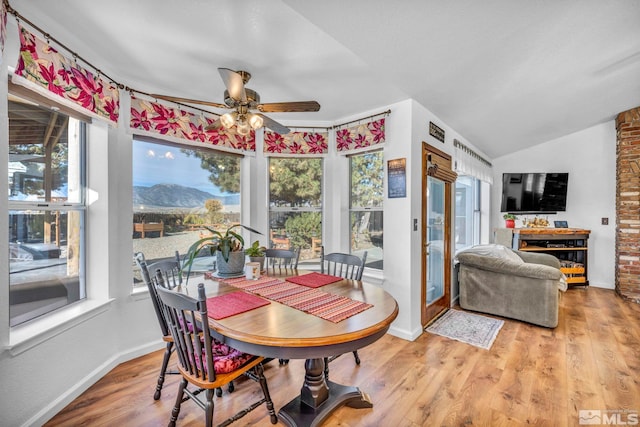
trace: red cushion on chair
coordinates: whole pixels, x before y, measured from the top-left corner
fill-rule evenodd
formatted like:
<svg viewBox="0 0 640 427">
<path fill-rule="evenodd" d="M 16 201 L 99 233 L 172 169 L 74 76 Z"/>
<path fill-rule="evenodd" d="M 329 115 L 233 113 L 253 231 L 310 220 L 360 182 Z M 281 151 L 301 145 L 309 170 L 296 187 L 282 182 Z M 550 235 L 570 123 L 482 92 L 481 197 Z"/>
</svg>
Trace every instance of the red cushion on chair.
<svg viewBox="0 0 640 427">
<path fill-rule="evenodd" d="M 214 340 L 212 347 L 214 359 L 214 371 L 218 374 L 231 372 L 239 368 L 251 360 L 254 356 L 250 354 L 243 353 L 227 345 Z"/>
<path fill-rule="evenodd" d="M 214 360 L 214 370 L 216 374 L 223 374 L 231 372 L 241 367 L 255 357 L 251 354 L 243 353 L 235 349 L 212 338 L 212 352 Z M 202 361 L 206 361 L 206 356 L 203 348 L 202 357 Z M 196 366 L 200 369 L 200 360 L 196 359 Z M 205 363 L 204 371 L 208 373 L 208 370 Z"/>
</svg>

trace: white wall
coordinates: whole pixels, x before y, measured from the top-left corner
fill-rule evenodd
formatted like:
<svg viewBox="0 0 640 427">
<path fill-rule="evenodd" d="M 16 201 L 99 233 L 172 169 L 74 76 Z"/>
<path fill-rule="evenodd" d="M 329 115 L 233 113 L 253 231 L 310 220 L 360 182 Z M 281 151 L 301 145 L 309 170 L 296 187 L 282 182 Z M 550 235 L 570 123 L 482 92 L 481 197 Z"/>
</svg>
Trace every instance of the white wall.
<svg viewBox="0 0 640 427">
<path fill-rule="evenodd" d="M 588 254 L 588 278 L 591 286 L 613 289 L 615 269 L 615 205 L 616 183 L 616 139 L 615 122 L 611 121 L 493 160 L 494 178 L 492 211 L 493 227 L 503 227 L 504 222 L 500 213 L 501 185 L 502 174 L 506 172 L 569 172 L 567 211 L 548 216 L 548 220 L 567 220 L 570 227 L 587 229 L 591 230 Z M 601 225 L 601 218 L 609 218 L 609 225 Z"/>
<path fill-rule="evenodd" d="M 0 284 L 0 327 L 0 376 L 5 393 L 0 402 L 1 424 L 9 426 L 41 425 L 119 363 L 163 347 L 153 309 L 146 293 L 132 295 L 132 170 L 132 136 L 128 134 L 123 121 L 118 129 L 99 124 L 92 127 L 89 137 L 89 184 L 90 197 L 87 228 L 87 300 L 17 328 L 8 329 L 8 284 L 4 280 Z M 421 142 L 426 141 L 448 153 L 453 153 L 453 137 L 473 147 L 426 109 L 412 100 L 408 100 L 343 119 L 347 121 L 391 109 L 391 115 L 386 118 L 387 139 L 383 159 L 406 158 L 407 176 L 407 198 L 385 199 L 384 226 L 384 274 L 370 277 L 397 299 L 400 313 L 389 332 L 404 339 L 414 339 L 422 333 L 420 318 L 421 238 Z M 348 159 L 331 151 L 325 161 L 325 221 L 331 226 L 325 226 L 323 239 L 329 250 L 348 250 L 348 180 Z M 258 154 L 243 159 L 242 185 L 248 190 L 242 196 L 242 221 L 267 230 L 266 205 L 266 161 Z M 6 72 L 0 78 L 0 129 L 7 140 L 6 100 L 7 96 Z M 9 31 L 3 64 L 16 63 L 16 31 Z M 0 211 L 0 252 L 8 254 L 8 232 L 6 211 Z M 443 144 L 427 134 L 430 120 L 446 130 L 446 140 Z M 5 173 L 8 164 L 6 143 L 0 150 L 0 174 Z M 7 261 L 0 263 L 0 277 L 8 277 Z M 17 344 L 17 337 L 30 335 L 36 337 Z M 128 105 L 125 95 L 120 111 L 127 111 Z M 413 231 L 413 218 L 418 220 L 418 231 Z M 7 182 L 3 181 L 0 186 L 6 192 Z"/>
</svg>

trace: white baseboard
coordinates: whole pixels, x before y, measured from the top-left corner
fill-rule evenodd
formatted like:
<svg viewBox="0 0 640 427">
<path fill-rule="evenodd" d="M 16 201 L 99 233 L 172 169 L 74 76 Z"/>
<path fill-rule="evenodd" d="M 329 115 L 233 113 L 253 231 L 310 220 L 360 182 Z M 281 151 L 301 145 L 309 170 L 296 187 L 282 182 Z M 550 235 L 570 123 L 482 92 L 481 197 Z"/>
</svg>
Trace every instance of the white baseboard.
<svg viewBox="0 0 640 427">
<path fill-rule="evenodd" d="M 413 331 L 408 331 L 405 329 L 396 328 L 391 326 L 388 331 L 389 334 L 402 339 L 409 341 L 413 341 L 419 337 L 423 332 L 422 328 L 419 328 Z"/>
<path fill-rule="evenodd" d="M 48 405 L 43 408 L 26 422 L 22 425 L 24 427 L 39 426 L 43 425 L 60 411 L 113 369 L 120 364 L 130 360 L 163 348 L 167 345 L 161 339 L 147 344 L 130 349 L 125 352 L 117 354 L 107 360 L 71 388 L 62 394 Z"/>
</svg>

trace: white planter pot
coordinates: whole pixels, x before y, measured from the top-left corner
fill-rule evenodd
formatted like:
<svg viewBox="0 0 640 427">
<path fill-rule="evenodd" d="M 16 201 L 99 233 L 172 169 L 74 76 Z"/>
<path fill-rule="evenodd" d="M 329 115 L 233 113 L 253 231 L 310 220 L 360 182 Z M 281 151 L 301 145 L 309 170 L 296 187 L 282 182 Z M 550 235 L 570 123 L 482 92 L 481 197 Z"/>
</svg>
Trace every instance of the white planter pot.
<svg viewBox="0 0 640 427">
<path fill-rule="evenodd" d="M 221 252 L 218 251 L 216 254 L 217 260 L 217 270 L 219 275 L 224 276 L 229 276 L 243 274 L 244 272 L 245 259 L 245 255 L 243 251 L 233 252 L 229 253 L 229 260 L 225 261 L 223 257 Z"/>
</svg>

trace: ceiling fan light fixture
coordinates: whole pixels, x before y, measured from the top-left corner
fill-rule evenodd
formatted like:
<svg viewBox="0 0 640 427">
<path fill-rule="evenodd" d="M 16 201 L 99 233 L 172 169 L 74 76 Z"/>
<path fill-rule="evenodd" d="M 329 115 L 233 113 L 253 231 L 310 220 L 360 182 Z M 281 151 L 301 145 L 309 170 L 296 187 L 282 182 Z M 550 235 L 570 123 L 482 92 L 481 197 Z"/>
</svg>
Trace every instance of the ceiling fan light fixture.
<svg viewBox="0 0 640 427">
<path fill-rule="evenodd" d="M 262 127 L 264 123 L 262 117 L 256 114 L 251 114 L 249 118 L 249 124 L 254 130 L 258 129 Z"/>
<path fill-rule="evenodd" d="M 237 71 L 226 68 L 217 68 L 225 86 L 224 97 L 224 104 L 207 101 L 155 94 L 150 96 L 173 102 L 202 105 L 216 108 L 229 109 L 233 111 L 223 114 L 212 123 L 208 124 L 205 128 L 207 132 L 216 130 L 220 128 L 230 129 L 236 126 L 238 134 L 245 136 L 254 130 L 264 127 L 283 135 L 290 133 L 290 129 L 268 116 L 260 113 L 302 112 L 320 111 L 320 104 L 316 101 L 261 103 L 259 94 L 255 91 L 245 87 L 251 77 L 250 73 L 241 70 Z M 259 111 L 259 113 L 252 113 L 253 109 Z"/>
<path fill-rule="evenodd" d="M 225 113 L 220 117 L 220 121 L 223 126 L 228 129 L 232 127 L 235 123 L 236 119 L 232 113 Z"/>
<path fill-rule="evenodd" d="M 251 129 L 251 126 L 245 121 L 238 121 L 237 126 L 237 131 L 239 135 L 245 136 L 249 134 Z"/>
</svg>

